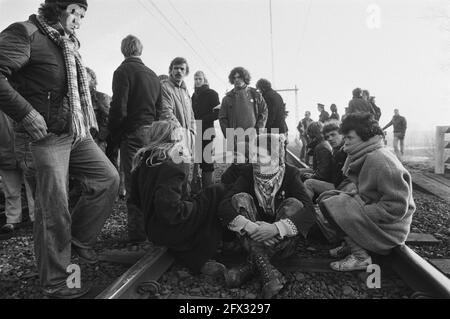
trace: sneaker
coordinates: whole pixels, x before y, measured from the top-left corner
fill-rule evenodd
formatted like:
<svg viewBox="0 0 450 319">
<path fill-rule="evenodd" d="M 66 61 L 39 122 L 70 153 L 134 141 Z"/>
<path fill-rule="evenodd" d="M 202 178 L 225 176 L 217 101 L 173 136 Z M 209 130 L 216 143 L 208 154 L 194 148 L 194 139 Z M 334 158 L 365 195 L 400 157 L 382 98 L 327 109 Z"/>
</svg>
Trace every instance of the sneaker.
<svg viewBox="0 0 450 319">
<path fill-rule="evenodd" d="M 89 264 L 96 264 L 98 261 L 98 256 L 94 249 L 82 248 L 74 246 L 72 247 L 73 251 L 79 256 L 80 260 Z"/>
<path fill-rule="evenodd" d="M 55 290 L 56 289 L 43 289 L 43 294 L 48 297 L 54 299 L 74 299 L 79 298 L 87 294 L 90 290 L 91 289 L 87 286 L 83 286 L 80 288 L 69 288 L 66 286 L 63 287 Z"/>
<path fill-rule="evenodd" d="M 333 270 L 338 271 L 343 271 L 341 272 L 347 271 L 366 270 L 368 265 L 372 264 L 372 261 L 370 256 L 364 260 L 360 260 L 352 254 L 350 254 L 345 258 L 339 261 L 334 262 L 330 263 L 330 266 Z"/>
<path fill-rule="evenodd" d="M 340 246 L 329 250 L 329 253 L 331 257 L 338 258 L 342 258 L 347 256 L 352 253 L 350 249 L 344 240 Z"/>
</svg>

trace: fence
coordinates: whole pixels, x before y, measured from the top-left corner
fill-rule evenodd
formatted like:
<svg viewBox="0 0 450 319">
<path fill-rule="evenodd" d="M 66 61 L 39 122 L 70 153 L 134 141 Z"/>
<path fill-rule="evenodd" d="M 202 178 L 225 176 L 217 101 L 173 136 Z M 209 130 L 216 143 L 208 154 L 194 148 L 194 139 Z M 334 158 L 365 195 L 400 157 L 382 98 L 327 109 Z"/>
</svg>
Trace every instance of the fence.
<svg viewBox="0 0 450 319">
<path fill-rule="evenodd" d="M 450 135 L 450 126 L 438 126 L 436 129 L 436 137 L 435 141 L 436 145 L 435 150 L 436 154 L 435 159 L 436 163 L 435 164 L 435 174 L 445 174 L 450 168 L 450 140 L 445 139 L 446 134 Z"/>
</svg>

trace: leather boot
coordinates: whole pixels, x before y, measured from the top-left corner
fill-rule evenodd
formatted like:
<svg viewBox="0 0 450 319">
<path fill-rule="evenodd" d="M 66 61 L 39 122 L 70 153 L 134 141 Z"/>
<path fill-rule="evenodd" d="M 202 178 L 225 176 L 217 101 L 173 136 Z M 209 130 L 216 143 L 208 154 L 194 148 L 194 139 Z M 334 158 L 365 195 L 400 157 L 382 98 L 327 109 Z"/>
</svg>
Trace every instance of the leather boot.
<svg viewBox="0 0 450 319">
<path fill-rule="evenodd" d="M 283 276 L 270 262 L 269 258 L 267 254 L 263 252 L 257 252 L 252 255 L 252 260 L 255 267 L 259 272 L 261 276 L 263 285 L 262 290 L 262 297 L 265 299 L 270 299 L 276 295 L 283 287 L 285 283 L 285 280 Z"/>
<path fill-rule="evenodd" d="M 250 279 L 255 272 L 255 269 L 252 264 L 250 260 L 246 262 L 225 272 L 225 282 L 227 287 L 230 288 L 236 288 L 241 287 L 244 283 Z"/>
<path fill-rule="evenodd" d="M 213 172 L 202 172 L 202 183 L 203 189 L 204 189 L 210 185 L 214 184 L 213 183 Z"/>
</svg>

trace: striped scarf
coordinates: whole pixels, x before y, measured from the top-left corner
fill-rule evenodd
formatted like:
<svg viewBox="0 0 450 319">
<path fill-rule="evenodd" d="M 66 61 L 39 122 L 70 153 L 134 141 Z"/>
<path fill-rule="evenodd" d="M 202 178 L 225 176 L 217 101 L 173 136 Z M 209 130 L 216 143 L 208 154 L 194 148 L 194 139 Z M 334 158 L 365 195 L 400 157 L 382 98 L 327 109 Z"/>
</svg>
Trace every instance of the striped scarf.
<svg viewBox="0 0 450 319">
<path fill-rule="evenodd" d="M 74 136 L 79 137 L 86 137 L 92 128 L 98 131 L 98 126 L 92 104 L 89 86 L 86 69 L 82 62 L 81 57 L 78 51 L 79 47 L 79 42 L 73 34 L 68 38 L 63 37 L 55 28 L 51 26 L 40 16 L 36 16 L 38 25 L 41 29 L 56 45 L 62 49 L 66 70 L 68 85 L 68 98 L 64 96 L 63 103 L 68 103 L 72 114 L 72 129 Z"/>
</svg>

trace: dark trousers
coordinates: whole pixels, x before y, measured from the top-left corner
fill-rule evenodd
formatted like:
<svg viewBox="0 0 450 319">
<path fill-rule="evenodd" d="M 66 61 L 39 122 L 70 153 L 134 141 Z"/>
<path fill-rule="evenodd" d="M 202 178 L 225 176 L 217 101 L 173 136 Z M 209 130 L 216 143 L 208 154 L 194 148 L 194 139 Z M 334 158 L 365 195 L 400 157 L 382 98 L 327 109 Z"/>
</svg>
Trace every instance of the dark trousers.
<svg viewBox="0 0 450 319">
<path fill-rule="evenodd" d="M 120 156 L 121 166 L 124 172 L 126 193 L 127 193 L 127 213 L 128 220 L 127 227 L 129 239 L 131 241 L 145 241 L 147 238 L 144 225 L 144 216 L 139 207 L 129 201 L 129 199 L 131 192 L 131 178 L 132 162 L 134 157 L 138 150 L 142 148 L 148 142 L 146 133 L 149 127 L 150 126 L 142 126 L 132 133 L 128 133 L 123 137 L 120 149 Z"/>
</svg>

